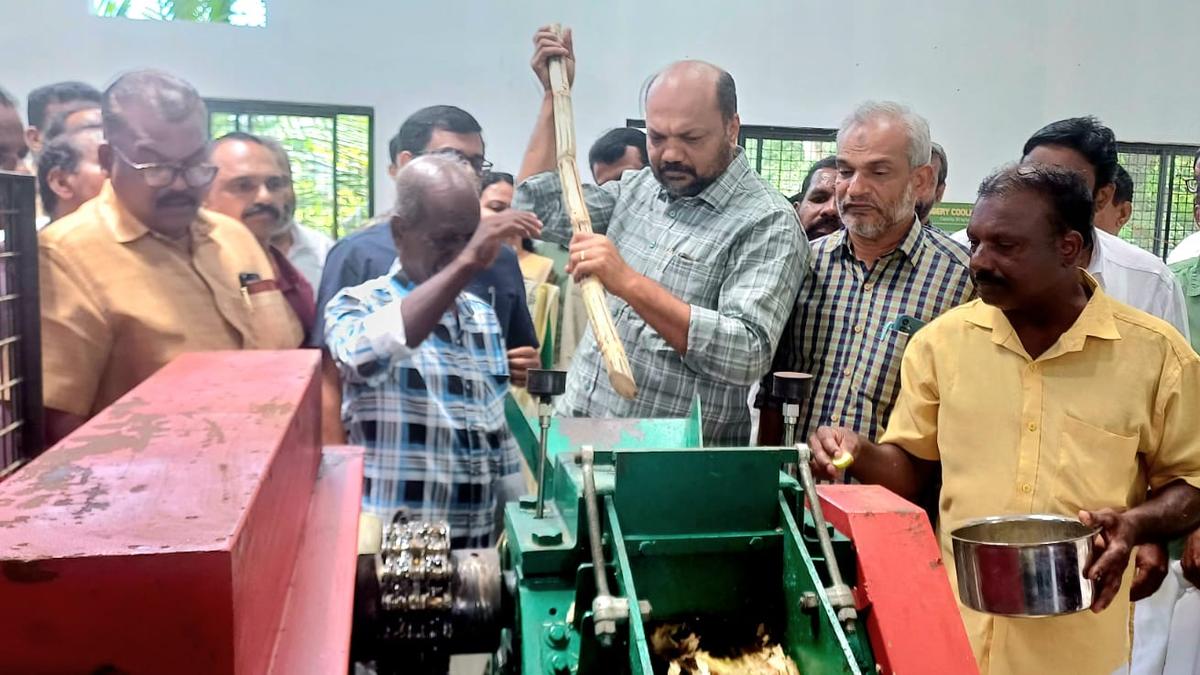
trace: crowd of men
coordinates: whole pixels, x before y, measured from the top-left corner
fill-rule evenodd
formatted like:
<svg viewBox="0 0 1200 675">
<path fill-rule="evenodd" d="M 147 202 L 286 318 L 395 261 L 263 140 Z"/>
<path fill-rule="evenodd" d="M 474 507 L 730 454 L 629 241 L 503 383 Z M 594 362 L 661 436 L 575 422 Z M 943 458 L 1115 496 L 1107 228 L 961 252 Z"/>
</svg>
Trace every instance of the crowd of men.
<svg viewBox="0 0 1200 675">
<path fill-rule="evenodd" d="M 324 352 L 323 436 L 367 448 L 363 509 L 383 520 L 411 518 L 448 520 L 455 545 L 490 545 L 496 540 L 498 505 L 523 491 L 520 454 L 504 417 L 504 397 L 542 363 L 518 257 L 523 246 L 560 259 L 564 290 L 586 275 L 601 280 L 640 392 L 630 401 L 612 390 L 594 333 L 565 306 L 561 332 L 570 367 L 558 414 L 595 417 L 683 417 L 700 398 L 706 445 L 775 444 L 781 439 L 780 402 L 769 394 L 774 371 L 810 372 L 816 383 L 799 419 L 820 473 L 841 480 L 832 458 L 853 454 L 851 477 L 930 504 L 952 581 L 948 529 L 971 518 L 1012 513 L 1061 513 L 1100 527 L 1099 555 L 1087 571 L 1100 588 L 1092 613 L 1032 622 L 961 611 L 978 663 L 986 673 L 1161 671 L 1167 661 L 1195 658 L 1195 645 L 1166 640 L 1178 601 L 1200 578 L 1200 356 L 1200 233 L 1184 241 L 1171 266 L 1116 236 L 1131 214 L 1135 186 L 1117 161 L 1116 135 L 1093 117 L 1057 120 L 1034 132 L 1013 159 L 983 181 L 968 228 L 951 236 L 929 222 L 947 186 L 949 160 L 922 117 L 898 102 L 867 102 L 852 110 L 838 129 L 836 154 L 813 164 L 797 194 L 787 199 L 757 176 L 737 143 L 740 127 L 734 78 L 714 64 L 682 60 L 654 74 L 644 92 L 646 131 L 615 129 L 598 140 L 587 157 L 595 183 L 584 188 L 595 234 L 572 234 L 558 176 L 548 60 L 561 57 L 574 77 L 572 39 L 541 28 L 534 36 L 533 68 L 544 93 L 517 177 L 492 171 L 480 123 L 463 109 L 439 104 L 411 114 L 388 145 L 395 207 L 336 243 L 297 221 L 290 158 L 278 141 L 240 132 L 211 140 L 204 101 L 190 84 L 160 71 L 121 74 L 105 91 L 67 81 L 30 93 L 25 126 L 13 98 L 0 92 L 0 170 L 35 172 L 42 206 L 39 239 L 45 403 L 49 441 L 61 439 L 180 353 L 199 350 L 316 348 Z M 752 440 L 752 413 L 762 417 Z"/>
</svg>

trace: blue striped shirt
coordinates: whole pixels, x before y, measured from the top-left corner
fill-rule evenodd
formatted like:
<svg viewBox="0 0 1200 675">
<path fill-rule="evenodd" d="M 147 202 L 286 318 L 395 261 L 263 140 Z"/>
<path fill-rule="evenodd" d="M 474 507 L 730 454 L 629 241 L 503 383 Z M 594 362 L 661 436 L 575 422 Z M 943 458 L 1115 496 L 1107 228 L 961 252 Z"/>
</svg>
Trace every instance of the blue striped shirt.
<svg viewBox="0 0 1200 675">
<path fill-rule="evenodd" d="M 915 222 L 904 241 L 869 268 L 855 257 L 845 229 L 813 241 L 812 280 L 803 287 L 774 359 L 771 372 L 798 371 L 814 375 L 812 395 L 800 409 L 801 439 L 821 425 L 842 425 L 875 440 L 884 430 L 898 393 L 901 357 L 910 335 L 894 329 L 894 321 L 906 315 L 926 324 L 943 312 L 972 298 L 975 292 L 968 270 L 969 252 L 942 231 Z M 763 392 L 770 390 L 770 372 L 761 384 Z M 761 395 L 759 400 L 775 406 L 778 402 Z"/>
<path fill-rule="evenodd" d="M 389 524 L 398 513 L 406 520 L 447 520 L 455 547 L 476 547 L 494 544 L 497 482 L 520 472 L 520 454 L 504 418 L 504 398 L 509 388 L 506 352 L 496 313 L 484 300 L 462 292 L 423 343 L 407 348 L 398 303 L 416 287 L 399 271 L 341 291 L 326 306 L 326 343 L 343 376 L 343 418 L 351 444 L 365 447 L 363 509 Z"/>
</svg>

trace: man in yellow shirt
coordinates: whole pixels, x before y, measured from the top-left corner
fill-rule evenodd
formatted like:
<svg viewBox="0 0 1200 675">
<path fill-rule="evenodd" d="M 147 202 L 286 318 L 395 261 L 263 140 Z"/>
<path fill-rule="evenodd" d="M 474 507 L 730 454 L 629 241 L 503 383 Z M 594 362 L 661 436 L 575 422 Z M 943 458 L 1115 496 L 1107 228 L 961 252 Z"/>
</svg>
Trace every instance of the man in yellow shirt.
<svg viewBox="0 0 1200 675">
<path fill-rule="evenodd" d="M 983 181 L 968 232 L 972 247 L 971 270 L 981 298 L 949 311 L 915 334 L 905 351 L 897 406 L 878 445 L 845 429 L 822 427 L 809 438 L 817 471 L 836 476 L 830 458 L 848 452 L 856 458 L 850 472 L 862 482 L 881 484 L 910 499 L 918 494 L 940 462 L 943 480 L 939 504 L 939 535 L 952 586 L 955 576 L 948 533 L 968 519 L 1005 514 L 1052 513 L 1074 516 L 1102 528 L 1097 555 L 1085 573 L 1098 583 L 1092 612 L 1036 620 L 993 616 L 960 608 L 982 673 L 1073 673 L 1106 675 L 1128 669 L 1130 602 L 1117 594 L 1132 576 L 1130 553 L 1135 546 L 1187 532 L 1200 523 L 1200 377 L 1200 358 L 1170 324 L 1111 299 L 1074 262 L 1092 234 L 1092 198 L 1081 176 L 1069 170 L 1050 166 L 1009 166 Z"/>
<path fill-rule="evenodd" d="M 199 208 L 217 169 L 208 162 L 208 117 L 203 101 L 190 85 L 163 72 L 139 71 L 121 76 L 103 95 L 104 144 L 99 149 L 100 162 L 112 177 L 97 197 L 38 234 L 44 393 L 48 442 L 59 440 L 182 352 L 252 348 L 285 349 L 298 347 L 303 336 L 299 325 L 277 287 L 271 265 L 251 234 L 237 221 Z"/>
</svg>

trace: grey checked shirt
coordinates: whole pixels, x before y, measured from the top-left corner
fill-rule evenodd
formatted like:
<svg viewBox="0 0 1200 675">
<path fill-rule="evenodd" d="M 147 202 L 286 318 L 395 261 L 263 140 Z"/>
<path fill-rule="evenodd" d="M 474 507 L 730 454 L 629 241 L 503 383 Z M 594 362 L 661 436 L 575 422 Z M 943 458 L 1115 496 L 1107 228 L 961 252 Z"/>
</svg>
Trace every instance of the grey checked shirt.
<svg viewBox="0 0 1200 675">
<path fill-rule="evenodd" d="M 705 445 L 745 445 L 749 441 L 750 417 L 746 402 L 750 386 L 766 372 L 808 268 L 809 249 L 789 202 L 756 175 L 739 149 L 728 169 L 696 197 L 671 198 L 648 167 L 601 186 L 584 186 L 594 232 L 608 235 L 628 265 L 691 306 L 687 356 L 681 356 L 625 302 L 610 295 L 609 305 L 640 393 L 632 402 L 622 398 L 612 389 L 593 333 L 589 326 L 575 356 L 558 412 L 565 415 L 593 417 L 677 418 L 687 416 L 694 396 L 700 396 Z M 567 243 L 573 234 L 562 200 L 558 174 L 549 171 L 532 177 L 520 184 L 512 207 L 535 212 L 544 223 L 543 239 Z"/>
</svg>

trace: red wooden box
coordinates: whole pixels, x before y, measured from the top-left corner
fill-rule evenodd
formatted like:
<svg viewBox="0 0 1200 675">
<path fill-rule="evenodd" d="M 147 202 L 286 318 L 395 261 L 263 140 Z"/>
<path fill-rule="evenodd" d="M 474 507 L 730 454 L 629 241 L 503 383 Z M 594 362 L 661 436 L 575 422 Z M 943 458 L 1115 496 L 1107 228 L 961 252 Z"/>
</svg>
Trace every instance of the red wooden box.
<svg viewBox="0 0 1200 675">
<path fill-rule="evenodd" d="M 3 673 L 90 673 L 107 666 L 127 673 L 263 673 L 271 661 L 320 461 L 318 351 L 193 353 L 179 358 L 0 485 L 0 668 Z"/>
</svg>

